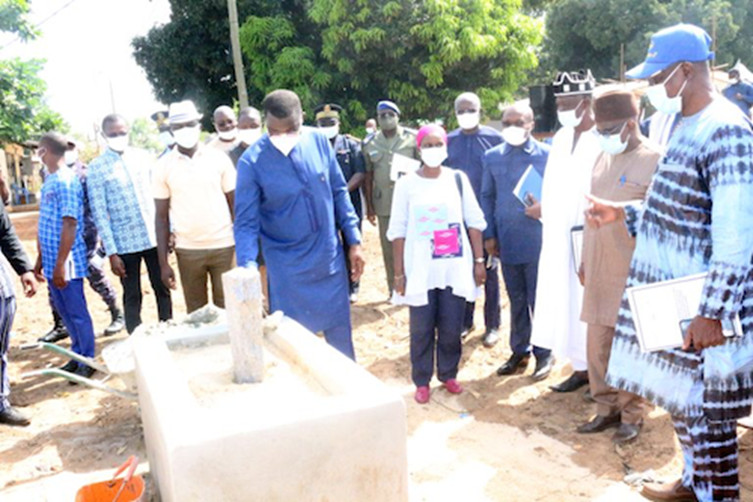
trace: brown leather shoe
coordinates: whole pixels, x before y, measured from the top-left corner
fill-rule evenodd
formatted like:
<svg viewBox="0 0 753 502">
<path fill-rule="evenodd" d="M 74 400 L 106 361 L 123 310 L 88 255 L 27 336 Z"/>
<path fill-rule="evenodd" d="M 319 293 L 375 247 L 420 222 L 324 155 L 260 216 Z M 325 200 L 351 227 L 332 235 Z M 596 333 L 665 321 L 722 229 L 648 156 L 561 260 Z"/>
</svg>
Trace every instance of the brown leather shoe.
<svg viewBox="0 0 753 502">
<path fill-rule="evenodd" d="M 660 501 L 680 501 L 695 502 L 697 499 L 692 489 L 683 485 L 681 478 L 671 483 L 648 483 L 644 484 L 641 491 L 641 495 L 651 500 Z"/>
<path fill-rule="evenodd" d="M 620 423 L 621 417 L 620 413 L 615 413 L 617 414 L 607 416 L 597 415 L 589 421 L 576 428 L 576 432 L 583 434 L 596 433 L 601 432 L 611 427 L 617 427 Z"/>
</svg>

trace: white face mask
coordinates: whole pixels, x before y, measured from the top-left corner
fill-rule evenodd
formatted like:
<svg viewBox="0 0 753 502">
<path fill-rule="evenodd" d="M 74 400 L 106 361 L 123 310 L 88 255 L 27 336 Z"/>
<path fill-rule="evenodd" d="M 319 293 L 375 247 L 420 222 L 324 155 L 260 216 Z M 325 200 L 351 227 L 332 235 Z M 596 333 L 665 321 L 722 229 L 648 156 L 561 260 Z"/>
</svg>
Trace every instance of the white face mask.
<svg viewBox="0 0 753 502">
<path fill-rule="evenodd" d="M 652 86 L 648 87 L 645 92 L 652 105 L 659 111 L 668 115 L 673 115 L 679 113 L 682 109 L 682 100 L 681 96 L 687 83 L 686 79 L 676 96 L 671 98 L 668 96 L 665 84 L 669 81 L 680 66 L 679 64 L 663 82 Z"/>
<path fill-rule="evenodd" d="M 197 145 L 201 131 L 200 124 L 192 127 L 185 127 L 172 131 L 172 133 L 176 143 L 181 147 L 185 149 L 192 149 Z"/>
<path fill-rule="evenodd" d="M 64 161 L 67 166 L 73 166 L 76 162 L 78 159 L 78 154 L 76 150 L 69 150 L 64 153 Z"/>
<path fill-rule="evenodd" d="M 528 130 L 524 128 L 516 126 L 510 126 L 503 128 L 501 133 L 503 138 L 506 142 L 512 146 L 520 146 L 524 144 L 528 139 Z"/>
<path fill-rule="evenodd" d="M 371 127 L 368 127 L 365 129 L 366 135 L 374 134 L 376 131 L 376 129 Z"/>
<path fill-rule="evenodd" d="M 612 155 L 618 155 L 622 153 L 626 150 L 628 144 L 628 140 L 622 141 L 621 136 L 627 124 L 627 121 L 622 127 L 618 133 L 610 135 L 598 135 L 599 143 L 602 150 L 606 153 Z"/>
<path fill-rule="evenodd" d="M 175 142 L 175 140 L 173 136 L 170 131 L 163 131 L 159 133 L 159 140 L 165 147 L 169 147 L 172 146 Z"/>
<path fill-rule="evenodd" d="M 336 137 L 339 133 L 339 125 L 333 125 L 335 126 L 323 127 L 319 127 L 319 131 L 323 133 L 330 140 Z"/>
<path fill-rule="evenodd" d="M 470 130 L 474 129 L 479 125 L 480 121 L 480 112 L 469 113 L 457 114 L 456 117 L 459 125 L 461 129 L 466 130 Z"/>
<path fill-rule="evenodd" d="M 227 142 L 233 141 L 236 139 L 238 131 L 236 127 L 232 129 L 227 131 L 218 131 L 218 137 L 223 141 L 229 141 Z"/>
<path fill-rule="evenodd" d="M 425 166 L 432 168 L 440 167 L 441 165 L 448 157 L 446 144 L 439 147 L 427 147 L 421 149 L 421 158 Z"/>
<path fill-rule="evenodd" d="M 294 132 L 280 135 L 269 136 L 270 141 L 283 155 L 288 156 L 292 150 L 293 150 L 300 140 L 300 136 L 298 132 Z"/>
<path fill-rule="evenodd" d="M 122 136 L 110 137 L 106 137 L 107 144 L 109 148 L 117 152 L 121 153 L 125 150 L 128 145 L 129 140 L 128 135 L 120 135 Z"/>
<path fill-rule="evenodd" d="M 557 114 L 559 122 L 565 127 L 570 127 L 574 128 L 579 126 L 583 119 L 585 112 L 584 112 L 578 117 L 577 112 L 584 100 L 581 100 L 578 105 L 574 108 L 570 110 L 562 111 L 558 110 Z"/>
<path fill-rule="evenodd" d="M 256 142 L 261 136 L 261 128 L 241 129 L 238 130 L 238 138 L 242 143 L 246 145 L 250 145 Z"/>
</svg>

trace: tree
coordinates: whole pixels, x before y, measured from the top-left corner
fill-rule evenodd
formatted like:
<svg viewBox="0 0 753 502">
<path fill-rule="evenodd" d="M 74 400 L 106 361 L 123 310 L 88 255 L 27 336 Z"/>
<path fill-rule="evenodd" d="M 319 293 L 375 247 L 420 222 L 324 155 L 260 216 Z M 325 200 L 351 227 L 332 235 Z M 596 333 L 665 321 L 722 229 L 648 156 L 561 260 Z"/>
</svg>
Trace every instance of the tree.
<svg viewBox="0 0 753 502">
<path fill-rule="evenodd" d="M 488 110 L 496 110 L 497 102 L 508 99 L 518 88 L 527 70 L 536 66 L 535 48 L 541 41 L 542 23 L 520 13 L 520 0 L 429 0 L 422 2 L 411 0 L 239 0 L 240 36 L 247 71 L 250 102 L 258 104 L 266 93 L 277 88 L 290 88 L 298 93 L 307 111 L 323 101 L 335 101 L 346 107 L 345 127 L 363 121 L 374 108 L 377 101 L 388 97 L 399 101 L 406 115 L 424 119 L 451 117 L 452 101 L 459 92 L 471 89 L 479 92 Z M 235 96 L 225 0 L 171 0 L 173 10 L 170 22 L 133 41 L 135 59 L 145 70 L 158 98 L 165 102 L 188 98 L 194 99 L 206 114 L 218 105 L 231 103 Z"/>
<path fill-rule="evenodd" d="M 19 59 L 0 60 L 0 142 L 9 141 L 22 142 L 53 129 L 64 131 L 68 129 L 61 116 L 49 109 L 44 100 L 47 85 L 39 75 L 43 67 L 44 61 L 40 60 L 23 61 Z M 3 0 L 0 4 L 0 32 L 16 33 L 24 41 L 34 38 L 39 32 L 25 19 L 29 12 L 29 2 L 25 0 Z"/>
<path fill-rule="evenodd" d="M 61 131 L 67 130 L 67 126 L 59 115 L 48 108 L 44 101 L 46 83 L 38 76 L 44 62 L 39 60 L 23 61 L 14 58 L 13 60 L 0 60 L 0 142 L 7 141 L 23 142 L 31 138 L 37 137 L 47 131 L 55 129 Z"/>
<path fill-rule="evenodd" d="M 546 39 L 543 50 L 551 56 L 545 61 L 548 70 L 572 70 L 589 67 L 597 78 L 617 78 L 619 74 L 619 56 L 621 43 L 625 45 L 625 63 L 628 68 L 641 62 L 645 57 L 651 35 L 660 29 L 681 22 L 693 23 L 700 26 L 712 35 L 716 24 L 716 63 L 733 64 L 738 58 L 753 64 L 753 52 L 750 41 L 753 36 L 753 3 L 748 0 L 559 0 L 550 4 L 546 17 Z"/>
<path fill-rule="evenodd" d="M 165 147 L 159 140 L 159 133 L 155 123 L 151 120 L 146 118 L 141 117 L 134 120 L 130 128 L 130 142 L 132 146 L 150 151 L 157 154 L 163 151 Z"/>
<path fill-rule="evenodd" d="M 25 41 L 33 39 L 38 35 L 38 31 L 34 26 L 30 24 L 26 18 L 30 10 L 30 4 L 28 0 L 3 0 L 0 3 L 0 32 L 6 32 L 18 34 L 19 38 Z"/>
<path fill-rule="evenodd" d="M 134 38 L 132 42 L 135 60 L 144 70 L 158 100 L 167 103 L 191 98 L 204 115 L 204 127 L 211 127 L 211 114 L 218 105 L 232 105 L 237 96 L 230 44 L 227 5 L 226 0 L 170 0 L 171 14 L 169 23 L 151 29 L 146 36 Z M 281 13 L 285 5 L 298 2 L 267 0 L 238 0 L 239 19 L 244 19 L 252 14 L 273 15 Z M 249 97 L 252 103 L 260 99 L 259 94 L 250 92 Z"/>
</svg>

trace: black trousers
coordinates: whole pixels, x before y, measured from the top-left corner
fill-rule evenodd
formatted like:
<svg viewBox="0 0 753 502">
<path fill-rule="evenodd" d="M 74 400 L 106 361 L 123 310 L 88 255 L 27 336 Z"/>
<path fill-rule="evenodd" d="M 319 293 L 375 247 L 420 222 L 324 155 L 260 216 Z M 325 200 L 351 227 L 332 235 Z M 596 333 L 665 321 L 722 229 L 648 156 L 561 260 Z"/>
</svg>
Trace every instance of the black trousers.
<svg viewBox="0 0 753 502">
<path fill-rule="evenodd" d="M 120 279 L 123 287 L 123 300 L 125 320 L 127 332 L 131 334 L 141 323 L 142 292 L 141 287 L 141 260 L 145 262 L 150 282 L 156 298 L 159 321 L 165 321 L 172 318 L 172 304 L 169 290 L 162 282 L 157 249 L 156 247 L 139 252 L 119 255 L 124 264 L 126 277 Z"/>
</svg>

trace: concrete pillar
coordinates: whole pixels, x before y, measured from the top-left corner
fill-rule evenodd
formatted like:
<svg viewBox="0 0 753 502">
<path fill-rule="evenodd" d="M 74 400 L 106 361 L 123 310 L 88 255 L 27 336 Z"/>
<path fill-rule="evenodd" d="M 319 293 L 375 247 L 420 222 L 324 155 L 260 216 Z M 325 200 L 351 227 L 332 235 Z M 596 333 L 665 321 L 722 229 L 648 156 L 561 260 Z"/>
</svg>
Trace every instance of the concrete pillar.
<svg viewBox="0 0 753 502">
<path fill-rule="evenodd" d="M 257 269 L 238 267 L 223 274 L 222 278 L 233 363 L 234 379 L 235 383 L 260 383 L 263 379 L 264 366 L 263 351 L 262 298 L 260 275 Z"/>
</svg>

